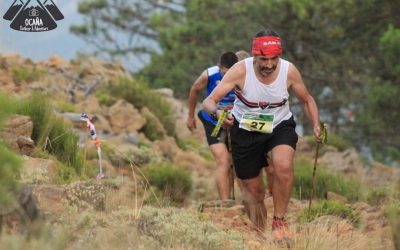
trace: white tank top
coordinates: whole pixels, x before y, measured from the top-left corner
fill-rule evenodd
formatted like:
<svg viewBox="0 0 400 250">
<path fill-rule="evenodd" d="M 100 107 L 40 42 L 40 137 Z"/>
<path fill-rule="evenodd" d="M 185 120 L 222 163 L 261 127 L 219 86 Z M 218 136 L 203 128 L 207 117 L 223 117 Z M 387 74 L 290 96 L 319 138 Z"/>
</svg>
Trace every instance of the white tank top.
<svg viewBox="0 0 400 250">
<path fill-rule="evenodd" d="M 253 112 L 267 114 L 274 114 L 273 128 L 283 121 L 289 119 L 292 115 L 289 106 L 289 94 L 287 90 L 287 77 L 289 65 L 290 63 L 283 59 L 279 59 L 280 67 L 278 75 L 275 81 L 269 84 L 264 84 L 257 79 L 253 65 L 253 57 L 245 59 L 246 75 L 244 85 L 242 90 L 237 92 L 248 101 L 252 103 L 266 102 L 269 103 L 280 103 L 286 99 L 285 104 L 279 107 L 272 108 L 250 107 L 246 105 L 238 98 L 235 99 L 234 106 L 232 112 L 235 118 L 239 123 L 244 113 L 249 112 Z"/>
</svg>

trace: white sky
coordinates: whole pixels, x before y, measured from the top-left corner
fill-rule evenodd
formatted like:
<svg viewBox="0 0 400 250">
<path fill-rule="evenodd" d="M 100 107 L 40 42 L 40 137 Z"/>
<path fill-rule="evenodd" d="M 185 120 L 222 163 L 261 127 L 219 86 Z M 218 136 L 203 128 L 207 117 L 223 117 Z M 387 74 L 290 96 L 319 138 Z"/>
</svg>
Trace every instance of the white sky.
<svg viewBox="0 0 400 250">
<path fill-rule="evenodd" d="M 66 59 L 73 59 L 77 51 L 85 52 L 90 46 L 86 45 L 84 41 L 76 36 L 69 32 L 69 27 L 73 24 L 80 24 L 82 19 L 77 12 L 77 0 L 53 0 L 64 16 L 64 19 L 56 22 L 58 26 L 56 29 L 45 32 L 23 32 L 14 30 L 9 27 L 11 22 L 3 19 L 3 16 L 15 0 L 0 0 L 0 53 L 17 53 L 34 60 L 45 60 L 52 55 L 56 54 Z"/>
</svg>

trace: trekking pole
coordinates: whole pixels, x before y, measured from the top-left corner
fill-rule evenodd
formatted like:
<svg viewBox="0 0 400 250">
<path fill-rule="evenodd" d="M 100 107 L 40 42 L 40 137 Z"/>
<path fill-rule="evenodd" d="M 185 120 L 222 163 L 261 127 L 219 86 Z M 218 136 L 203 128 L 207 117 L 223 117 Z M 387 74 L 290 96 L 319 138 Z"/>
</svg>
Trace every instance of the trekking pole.
<svg viewBox="0 0 400 250">
<path fill-rule="evenodd" d="M 232 149 L 231 146 L 231 139 L 230 128 L 227 128 L 227 137 L 228 141 L 227 143 L 228 151 L 230 155 L 231 165 L 231 175 L 230 173 L 231 179 L 231 199 L 234 200 L 235 200 L 235 194 L 234 185 L 235 175 L 234 171 L 235 171 L 233 163 Z"/>
<path fill-rule="evenodd" d="M 313 196 L 314 198 L 315 182 L 315 177 L 316 171 L 317 161 L 320 145 L 322 143 L 318 142 L 317 144 L 315 157 L 314 161 L 314 165 L 312 179 L 312 187 L 310 196 L 309 205 L 309 212 L 311 211 L 311 207 Z"/>
<path fill-rule="evenodd" d="M 216 137 L 217 136 L 222 124 L 224 120 L 227 116 L 228 115 L 228 111 L 227 110 L 223 110 L 223 112 L 219 118 L 217 124 L 211 134 L 212 137 Z"/>
<path fill-rule="evenodd" d="M 317 144 L 315 157 L 314 162 L 313 172 L 312 179 L 312 186 L 309 203 L 309 213 L 311 212 L 311 208 L 312 200 L 314 196 L 315 190 L 315 181 L 317 162 L 318 156 L 321 143 L 327 144 L 327 130 L 326 125 L 325 123 L 321 123 L 321 128 L 322 142 L 318 142 Z"/>
</svg>

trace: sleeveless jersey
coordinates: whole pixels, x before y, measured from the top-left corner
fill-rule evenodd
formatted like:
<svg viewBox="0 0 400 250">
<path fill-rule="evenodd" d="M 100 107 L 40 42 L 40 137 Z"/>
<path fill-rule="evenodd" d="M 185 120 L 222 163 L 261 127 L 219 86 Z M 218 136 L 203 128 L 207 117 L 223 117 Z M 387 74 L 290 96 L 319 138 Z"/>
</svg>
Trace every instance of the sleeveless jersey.
<svg viewBox="0 0 400 250">
<path fill-rule="evenodd" d="M 236 90 L 238 98 L 236 98 L 232 112 L 235 118 L 239 123 L 244 113 L 251 112 L 274 115 L 273 128 L 277 126 L 281 122 L 288 119 L 292 116 L 289 106 L 289 94 L 287 90 L 287 76 L 290 62 L 280 58 L 280 68 L 276 80 L 269 84 L 264 84 L 257 79 L 253 65 L 253 57 L 245 59 L 246 75 L 244 85 L 241 91 Z M 264 103 L 261 105 L 250 107 L 249 103 L 254 104 Z M 239 95 L 242 97 L 239 100 Z"/>
<path fill-rule="evenodd" d="M 207 91 L 207 96 L 209 96 L 214 89 L 220 82 L 222 79 L 222 74 L 218 66 L 214 66 L 207 69 L 208 78 Z M 233 106 L 235 99 L 235 95 L 234 91 L 231 91 L 222 99 L 219 101 L 218 106 L 219 109 L 231 109 Z M 201 109 L 200 113 L 205 120 L 215 125 L 217 124 L 217 121 L 211 117 L 208 113 Z"/>
</svg>

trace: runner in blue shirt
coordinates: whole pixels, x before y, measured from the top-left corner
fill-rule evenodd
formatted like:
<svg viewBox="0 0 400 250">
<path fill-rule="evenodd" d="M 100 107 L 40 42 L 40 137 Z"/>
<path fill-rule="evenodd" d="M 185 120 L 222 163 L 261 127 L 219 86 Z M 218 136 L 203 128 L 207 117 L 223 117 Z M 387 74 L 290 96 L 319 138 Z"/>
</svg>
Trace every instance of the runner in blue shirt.
<svg viewBox="0 0 400 250">
<path fill-rule="evenodd" d="M 225 200 L 229 198 L 229 193 L 232 185 L 231 174 L 231 167 L 230 155 L 226 143 L 225 129 L 221 129 L 216 137 L 211 137 L 211 134 L 218 121 L 203 110 L 199 110 L 198 116 L 204 126 L 208 144 L 216 160 L 218 168 L 215 175 L 215 179 L 220 199 Z M 207 97 L 221 81 L 223 76 L 238 60 L 237 56 L 232 52 L 226 52 L 221 55 L 219 64 L 203 71 L 194 83 L 190 91 L 188 103 L 189 111 L 187 122 L 187 126 L 192 132 L 196 127 L 195 112 L 198 96 L 205 88 Z M 230 91 L 218 104 L 219 109 L 232 109 L 235 98 L 234 91 Z"/>
</svg>

